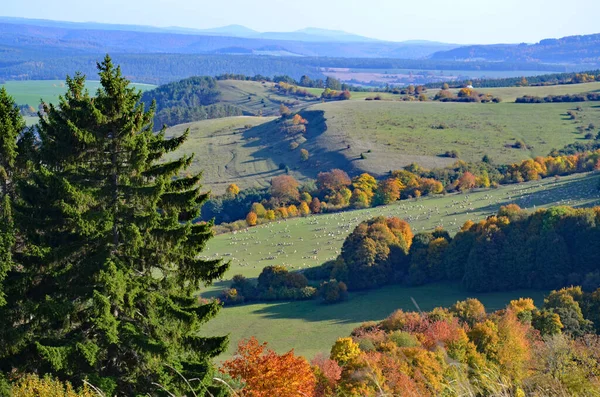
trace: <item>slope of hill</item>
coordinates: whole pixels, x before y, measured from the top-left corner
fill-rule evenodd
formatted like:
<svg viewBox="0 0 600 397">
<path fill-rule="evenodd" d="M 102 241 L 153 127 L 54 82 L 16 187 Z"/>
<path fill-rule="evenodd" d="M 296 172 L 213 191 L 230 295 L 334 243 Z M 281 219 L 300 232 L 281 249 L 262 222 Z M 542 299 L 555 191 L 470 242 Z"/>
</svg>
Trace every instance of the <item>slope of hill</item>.
<svg viewBox="0 0 600 397">
<path fill-rule="evenodd" d="M 582 108 L 577 113 L 576 120 L 570 120 L 566 113 L 574 108 L 574 104 L 560 103 L 527 105 L 510 103 L 481 104 L 352 100 L 319 104 L 302 103 L 295 109 L 308 121 L 306 133 L 300 136 L 291 136 L 282 131 L 280 119 L 257 118 L 257 126 L 240 130 L 246 123 L 240 118 L 239 123 L 228 127 L 225 121 L 217 120 L 192 124 L 192 137 L 184 146 L 183 151 L 200 153 L 193 166 L 196 171 L 206 169 L 205 182 L 217 193 L 222 193 L 229 183 L 239 183 L 241 187 L 266 187 L 273 176 L 281 174 L 280 165 L 287 166 L 297 179 L 315 178 L 318 172 L 341 168 L 353 175 L 364 172 L 383 177 L 391 170 L 415 163 L 428 168 L 441 167 L 454 163 L 456 159 L 443 156 L 447 151 L 456 150 L 462 160 L 479 161 L 485 153 L 497 164 L 511 163 L 539 155 L 546 156 L 552 149 L 583 140 L 584 136 L 576 127 L 600 126 L 600 111 L 593 102 L 577 103 Z M 220 81 L 222 99 L 253 112 L 262 109 L 261 96 L 274 112 L 265 114 L 275 114 L 279 106 L 273 95 L 268 103 L 269 95 L 261 83 L 254 82 Z M 541 95 L 557 87 L 526 87 L 513 94 L 525 95 L 532 90 Z M 600 83 L 566 86 L 579 92 L 583 89 L 599 89 Z M 299 149 L 309 150 L 309 161 L 301 161 Z M 528 149 L 516 149 L 512 147 L 518 139 L 527 145 Z M 217 124 L 223 132 L 215 134 L 213 125 Z M 181 132 L 184 126 L 172 128 L 173 133 Z M 220 171 L 212 173 L 216 166 Z"/>
<path fill-rule="evenodd" d="M 202 182 L 205 187 L 212 190 L 216 194 L 222 194 L 230 183 L 234 183 L 243 188 L 268 186 L 271 178 L 282 173 L 279 169 L 275 158 L 258 155 L 266 146 L 259 145 L 249 133 L 254 134 L 262 131 L 262 126 L 271 122 L 275 118 L 242 116 L 208 120 L 175 126 L 167 131 L 167 135 L 179 135 L 189 128 L 191 135 L 182 148 L 175 153 L 168 155 L 167 159 L 176 158 L 182 154 L 194 156 L 189 172 L 193 173 L 202 172 L 203 176 Z"/>
<path fill-rule="evenodd" d="M 534 44 L 517 44 L 477 45 L 467 46 L 433 54 L 430 58 L 440 60 L 473 60 L 521 62 L 571 63 L 588 64 L 600 64 L 600 34 L 564 37 L 559 39 L 546 39 Z"/>
<path fill-rule="evenodd" d="M 387 206 L 341 213 L 296 218 L 252 228 L 241 232 L 219 235 L 211 241 L 205 254 L 210 257 L 223 257 L 233 261 L 224 281 L 203 290 L 203 296 L 215 296 L 230 285 L 233 275 L 240 274 L 250 278 L 257 278 L 263 267 L 277 264 L 296 270 L 319 265 L 338 254 L 345 238 L 359 222 L 375 216 L 395 216 L 407 219 L 415 232 L 428 231 L 441 224 L 453 234 L 465 221 L 482 219 L 496 212 L 500 206 L 514 203 L 529 209 L 564 204 L 574 206 L 591 206 L 600 204 L 598 188 L 599 174 L 581 175 L 563 177 L 557 182 L 552 178 L 515 185 L 502 186 L 496 189 L 471 192 L 467 196 L 462 194 L 424 198 L 417 201 L 403 201 Z M 337 338 L 347 334 L 362 322 L 381 319 L 397 307 L 414 310 L 413 297 L 423 311 L 438 306 L 447 306 L 468 296 L 456 285 L 437 284 L 421 287 L 410 288 L 395 285 L 372 291 L 352 293 L 348 301 L 337 305 L 323 305 L 315 301 L 261 303 L 224 308 L 220 315 L 203 330 L 208 334 L 231 333 L 230 350 L 221 358 L 227 358 L 232 354 L 238 340 L 253 335 L 262 340 L 268 340 L 272 347 L 281 352 L 294 348 L 300 354 L 312 356 L 319 352 L 328 351 Z M 488 309 L 503 307 L 509 300 L 524 296 L 530 296 L 542 300 L 541 291 L 514 291 L 510 293 L 467 294 L 484 301 Z M 422 214 L 434 214 L 430 218 Z M 452 205 L 458 201 L 462 205 Z"/>
<path fill-rule="evenodd" d="M 279 114 L 279 109 L 282 104 L 297 111 L 317 101 L 317 98 L 295 97 L 281 95 L 274 89 L 276 84 L 269 82 L 246 81 L 240 80 L 220 80 L 210 77 L 192 77 L 178 81 L 166 84 L 144 93 L 142 101 L 149 105 L 152 101 L 156 101 L 155 127 L 160 128 L 164 125 L 171 126 L 201 120 L 243 115 L 256 116 L 270 116 Z"/>
</svg>

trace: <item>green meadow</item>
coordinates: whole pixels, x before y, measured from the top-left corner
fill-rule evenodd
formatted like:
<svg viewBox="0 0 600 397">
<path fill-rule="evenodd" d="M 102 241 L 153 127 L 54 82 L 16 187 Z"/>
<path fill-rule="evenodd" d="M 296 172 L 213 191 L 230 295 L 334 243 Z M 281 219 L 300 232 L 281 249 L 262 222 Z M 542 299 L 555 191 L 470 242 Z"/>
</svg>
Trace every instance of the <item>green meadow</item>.
<svg viewBox="0 0 600 397">
<path fill-rule="evenodd" d="M 338 255 L 345 238 L 359 222 L 375 216 L 396 216 L 407 220 L 415 233 L 442 226 L 454 234 L 466 220 L 480 220 L 496 212 L 502 204 L 516 203 L 529 210 L 557 205 L 584 206 L 600 205 L 599 173 L 575 175 L 558 179 L 551 178 L 515 185 L 502 186 L 497 189 L 474 191 L 467 194 L 458 194 L 400 201 L 391 205 L 362 210 L 297 218 L 274 222 L 233 233 L 218 235 L 209 244 L 204 253 L 209 259 L 221 257 L 232 262 L 225 279 L 201 291 L 202 297 L 215 297 L 230 284 L 233 275 L 240 274 L 254 279 L 266 265 L 284 265 L 292 272 L 316 266 Z M 217 317 L 205 326 L 206 334 L 230 334 L 231 342 L 229 350 L 222 358 L 227 358 L 239 340 L 253 335 L 270 343 L 276 351 L 286 351 L 294 347 L 297 352 L 310 357 L 319 352 L 327 352 L 336 338 L 346 335 L 362 322 L 382 319 L 398 308 L 416 310 L 412 298 L 423 311 L 439 306 L 447 306 L 467 297 L 477 297 L 491 310 L 502 308 L 512 299 L 525 296 L 532 297 L 538 302 L 542 303 L 543 291 L 517 291 L 488 294 L 467 293 L 455 284 L 437 284 L 411 288 L 400 286 L 389 286 L 381 289 L 351 294 L 347 302 L 329 306 L 315 301 L 259 303 L 224 308 Z"/>
<path fill-rule="evenodd" d="M 16 103 L 20 105 L 29 105 L 36 109 L 41 100 L 50 103 L 56 103 L 59 96 L 65 93 L 67 88 L 64 80 L 24 80 L 20 81 L 8 81 L 2 84 L 10 95 L 14 98 Z M 99 81 L 87 80 L 86 87 L 93 95 L 100 85 Z M 148 84 L 134 83 L 133 86 L 143 91 L 150 90 L 156 86 Z"/>
</svg>

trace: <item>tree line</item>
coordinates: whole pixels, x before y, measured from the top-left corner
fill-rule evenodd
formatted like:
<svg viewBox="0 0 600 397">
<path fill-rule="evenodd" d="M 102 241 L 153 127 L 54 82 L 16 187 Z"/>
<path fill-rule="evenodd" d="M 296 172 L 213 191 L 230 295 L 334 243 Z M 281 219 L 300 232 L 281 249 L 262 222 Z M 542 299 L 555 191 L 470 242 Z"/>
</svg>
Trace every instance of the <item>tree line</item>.
<svg viewBox="0 0 600 397">
<path fill-rule="evenodd" d="M 600 101 L 600 93 L 591 92 L 589 93 L 574 94 L 556 95 L 550 95 L 543 97 L 526 95 L 515 100 L 516 103 L 549 103 L 572 102 L 599 101 Z"/>
<path fill-rule="evenodd" d="M 506 291 L 524 288 L 542 289 L 546 290 L 571 285 L 581 285 L 587 290 L 592 290 L 600 287 L 600 266 L 597 259 L 600 254 L 600 208 L 577 209 L 566 207 L 543 209 L 531 213 L 521 210 L 515 203 L 501 208 L 497 214 L 477 223 L 468 221 L 454 237 L 440 227 L 431 232 L 413 234 L 407 222 L 394 218 L 376 218 L 360 223 L 344 242 L 341 253 L 336 260 L 328 262 L 317 268 L 305 270 L 304 274 L 308 279 L 337 280 L 346 283 L 350 291 L 374 288 L 391 283 L 418 285 L 446 280 L 459 281 L 468 291 Z"/>
<path fill-rule="evenodd" d="M 411 164 L 400 170 L 391 171 L 388 176 L 378 179 L 367 173 L 351 178 L 344 170 L 336 169 L 318 174 L 315 181 L 308 181 L 302 184 L 290 175 L 280 175 L 272 179 L 270 188 L 241 190 L 235 185 L 224 195 L 210 198 L 204 208 L 201 219 L 208 221 L 214 218 L 218 231 L 225 232 L 257 225 L 279 219 L 353 209 L 360 209 L 390 204 L 396 201 L 424 196 L 457 192 L 466 192 L 475 188 L 493 188 L 503 184 L 510 184 L 593 171 L 600 169 L 600 144 L 593 142 L 586 144 L 580 143 L 557 150 L 545 157 L 540 156 L 509 165 L 495 165 L 486 154 L 480 162 L 470 163 L 460 160 L 450 166 L 443 168 L 426 169 L 416 164 Z M 298 114 L 282 123 L 283 131 L 306 127 Z M 458 158 L 459 152 L 448 152 L 444 156 Z M 297 116 L 300 120 L 295 124 L 291 121 Z M 526 145 L 520 141 L 514 145 Z M 280 168 L 285 171 L 283 163 Z"/>
<path fill-rule="evenodd" d="M 534 76 L 502 78 L 478 79 L 472 79 L 460 81 L 451 81 L 445 82 L 452 88 L 460 88 L 468 85 L 472 85 L 477 88 L 495 88 L 504 87 L 527 86 L 546 86 L 570 84 L 576 84 L 580 83 L 598 81 L 598 76 L 600 76 L 600 69 L 580 72 L 551 73 Z M 439 83 L 427 83 L 426 88 L 435 88 L 439 87 Z"/>
</svg>

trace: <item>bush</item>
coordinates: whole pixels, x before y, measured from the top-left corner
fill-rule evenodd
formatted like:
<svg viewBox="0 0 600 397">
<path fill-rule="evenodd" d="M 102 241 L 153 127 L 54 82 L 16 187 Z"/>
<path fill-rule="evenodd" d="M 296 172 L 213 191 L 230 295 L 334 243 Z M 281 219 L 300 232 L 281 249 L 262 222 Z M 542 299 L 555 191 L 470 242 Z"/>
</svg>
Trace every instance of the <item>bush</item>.
<svg viewBox="0 0 600 397">
<path fill-rule="evenodd" d="M 331 276 L 331 274 L 335 264 L 335 260 L 331 260 L 324 263 L 322 265 L 306 269 L 303 273 L 305 277 L 309 280 L 328 280 Z"/>
<path fill-rule="evenodd" d="M 233 288 L 229 288 L 224 290 L 220 297 L 220 299 L 224 304 L 231 305 L 241 304 L 245 302 L 245 297 L 238 292 L 237 289 Z"/>
<path fill-rule="evenodd" d="M 330 304 L 340 302 L 348 299 L 347 285 L 343 282 L 339 282 L 336 280 L 330 280 L 322 283 L 319 289 L 318 295 L 322 299 L 323 303 Z"/>
<path fill-rule="evenodd" d="M 90 390 L 88 386 L 84 386 L 79 392 L 75 391 L 70 383 L 63 383 L 47 376 L 43 378 L 40 378 L 36 375 L 31 374 L 23 377 L 13 386 L 10 395 L 13 397 L 93 397 L 98 396 Z"/>
<path fill-rule="evenodd" d="M 415 336 L 407 332 L 401 331 L 395 331 L 389 334 L 390 341 L 391 341 L 399 347 L 416 347 L 421 345 Z"/>
</svg>

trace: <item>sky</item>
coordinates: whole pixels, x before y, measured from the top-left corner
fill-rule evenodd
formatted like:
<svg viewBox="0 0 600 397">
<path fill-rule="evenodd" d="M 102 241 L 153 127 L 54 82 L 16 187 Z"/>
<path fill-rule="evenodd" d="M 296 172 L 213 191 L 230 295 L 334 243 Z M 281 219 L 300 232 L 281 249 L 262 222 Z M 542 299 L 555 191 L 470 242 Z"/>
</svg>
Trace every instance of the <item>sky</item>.
<svg viewBox="0 0 600 397">
<path fill-rule="evenodd" d="M 234 24 L 243 25 L 258 31 L 291 31 L 309 27 L 334 29 L 390 41 L 417 40 L 429 40 L 463 44 L 475 44 L 536 42 L 545 38 L 554 38 L 580 34 L 600 33 L 600 0 L 390 0 L 129 0 L 32 0 L 22 1 L 0 0 L 0 16 L 35 18 L 80 22 L 95 22 L 160 26 L 176 26 L 202 29 Z"/>
</svg>

